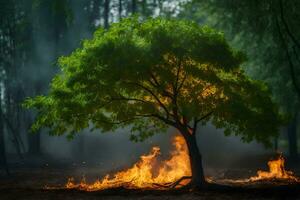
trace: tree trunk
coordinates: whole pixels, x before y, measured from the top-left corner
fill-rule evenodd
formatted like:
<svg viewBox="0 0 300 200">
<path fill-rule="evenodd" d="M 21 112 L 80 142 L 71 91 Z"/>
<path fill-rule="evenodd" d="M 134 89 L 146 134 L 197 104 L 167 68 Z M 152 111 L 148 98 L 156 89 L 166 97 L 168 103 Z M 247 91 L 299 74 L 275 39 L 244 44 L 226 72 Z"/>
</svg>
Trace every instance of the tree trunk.
<svg viewBox="0 0 300 200">
<path fill-rule="evenodd" d="M 4 121 L 2 116 L 3 112 L 2 114 L 1 103 L 2 103 L 0 100 L 0 167 L 3 167 L 8 175 L 9 175 L 9 170 L 8 170 L 6 154 L 5 147 L 4 129 Z"/>
<path fill-rule="evenodd" d="M 99 20 L 100 18 L 100 6 L 101 8 L 100 0 L 95 0 L 93 5 L 93 9 L 91 14 L 89 18 L 89 22 L 93 29 L 95 28 L 95 20 Z"/>
<path fill-rule="evenodd" d="M 289 147 L 289 154 L 291 159 L 295 161 L 298 157 L 298 153 L 297 136 L 297 115 L 296 113 L 294 117 L 288 126 L 287 132 Z"/>
<path fill-rule="evenodd" d="M 143 0 L 142 3 L 142 13 L 145 18 L 147 15 L 146 8 L 147 4 L 146 0 Z"/>
<path fill-rule="evenodd" d="M 201 187 L 206 183 L 204 175 L 203 167 L 202 162 L 202 158 L 201 154 L 200 154 L 195 135 L 191 135 L 190 133 L 186 132 L 187 133 L 182 133 L 182 134 L 185 139 L 189 152 L 190 163 L 192 175 L 192 178 L 190 184 L 193 187 Z"/>
<path fill-rule="evenodd" d="M 132 9 L 131 7 L 132 14 L 136 13 L 137 9 L 137 7 L 136 2 L 137 4 L 136 0 L 132 0 L 132 3 L 131 1 L 132 4 L 131 5 Z"/>
<path fill-rule="evenodd" d="M 110 0 L 105 0 L 104 3 L 104 16 L 103 14 L 104 20 L 104 27 L 106 30 L 109 26 L 109 8 Z"/>
<path fill-rule="evenodd" d="M 29 133 L 28 136 L 28 153 L 32 155 L 39 155 L 41 153 L 40 142 L 41 138 L 40 140 L 40 132 L 36 132 L 38 133 Z M 27 123 L 29 126 L 27 130 L 29 130 L 33 120 L 31 116 L 31 113 L 29 113 L 28 116 L 28 123 Z"/>
<path fill-rule="evenodd" d="M 19 127 L 18 127 L 17 123 L 12 123 L 12 121 L 18 121 L 18 119 L 16 119 L 15 112 L 15 106 L 14 104 L 16 99 L 15 98 L 11 91 L 13 91 L 13 89 L 10 84 L 8 79 L 5 83 L 6 87 L 6 104 L 7 116 L 2 115 L 2 120 L 6 122 L 5 124 L 4 122 L 5 127 L 10 131 L 12 137 L 12 141 L 16 150 L 16 152 L 21 160 L 23 158 L 21 150 L 20 143 L 18 136 L 18 131 Z"/>
<path fill-rule="evenodd" d="M 122 0 L 119 0 L 118 9 L 119 21 L 121 21 L 122 17 L 122 9 L 123 11 L 122 4 Z"/>
<path fill-rule="evenodd" d="M 39 130 L 38 132 L 34 133 L 32 133 L 28 134 L 28 141 L 29 145 L 28 149 L 28 153 L 34 155 L 39 155 L 41 152 L 41 134 Z M 41 81 L 37 81 L 35 84 L 35 95 L 41 95 L 43 90 Z M 26 129 L 29 130 L 30 130 L 30 127 L 33 121 L 34 121 L 33 118 L 32 113 L 28 113 L 28 121 L 30 126 Z"/>
</svg>

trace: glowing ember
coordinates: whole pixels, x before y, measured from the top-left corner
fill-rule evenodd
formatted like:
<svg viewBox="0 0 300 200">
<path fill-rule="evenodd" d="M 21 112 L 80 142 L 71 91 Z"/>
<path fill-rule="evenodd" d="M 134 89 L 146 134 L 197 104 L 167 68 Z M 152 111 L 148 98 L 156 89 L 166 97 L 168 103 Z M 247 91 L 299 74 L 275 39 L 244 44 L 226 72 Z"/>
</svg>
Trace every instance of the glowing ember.
<svg viewBox="0 0 300 200">
<path fill-rule="evenodd" d="M 276 179 L 281 180 L 296 181 L 296 182 L 300 181 L 300 179 L 297 177 L 293 175 L 293 172 L 285 170 L 285 165 L 284 167 L 285 161 L 282 155 L 281 155 L 275 160 L 271 160 L 268 162 L 269 170 L 270 171 L 263 171 L 259 170 L 257 173 L 257 176 L 252 177 L 248 180 L 252 181 L 267 180 L 271 180 Z"/>
<path fill-rule="evenodd" d="M 175 136 L 173 139 L 174 150 L 171 153 L 170 159 L 163 161 L 158 160 L 160 152 L 160 147 L 153 147 L 150 153 L 146 155 L 141 156 L 139 161 L 130 168 L 126 170 L 118 172 L 112 176 L 107 175 L 102 179 L 90 184 L 86 183 L 85 178 L 79 183 L 75 183 L 73 178 L 69 179 L 65 187 L 71 189 L 77 189 L 89 191 L 101 190 L 105 189 L 118 187 L 133 188 L 157 188 L 158 185 L 163 185 L 174 182 L 184 176 L 191 176 L 190 164 L 189 160 L 188 151 L 186 144 L 184 140 L 181 136 Z"/>
</svg>

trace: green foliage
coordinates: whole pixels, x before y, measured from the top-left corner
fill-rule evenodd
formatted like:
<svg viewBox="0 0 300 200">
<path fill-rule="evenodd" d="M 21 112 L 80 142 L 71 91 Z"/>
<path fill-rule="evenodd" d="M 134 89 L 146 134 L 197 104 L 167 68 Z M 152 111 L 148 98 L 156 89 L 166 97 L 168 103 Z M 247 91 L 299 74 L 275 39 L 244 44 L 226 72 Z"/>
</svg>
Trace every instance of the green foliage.
<svg viewBox="0 0 300 200">
<path fill-rule="evenodd" d="M 293 116 L 299 109 L 299 95 L 295 89 L 295 84 L 299 84 L 300 75 L 299 60 L 299 49 L 295 48 L 295 44 L 290 40 L 283 23 L 281 17 L 280 1 L 283 3 L 283 16 L 287 22 L 292 33 L 296 38 L 300 38 L 300 31 L 298 23 L 300 17 L 299 13 L 300 5 L 300 1 L 294 0 L 289 1 L 277 0 L 244 1 L 236 0 L 213 0 L 209 1 L 203 0 L 191 1 L 185 5 L 185 11 L 181 13 L 180 17 L 192 19 L 200 23 L 210 24 L 211 26 L 223 29 L 233 45 L 237 46 L 247 52 L 248 60 L 243 67 L 248 75 L 256 79 L 262 80 L 270 87 L 274 99 L 279 105 L 281 110 L 286 114 Z M 279 33 L 279 29 L 281 30 L 287 47 L 295 66 L 294 73 L 299 82 L 293 83 L 291 76 L 291 71 L 286 53 L 286 49 L 282 43 Z"/>
<path fill-rule="evenodd" d="M 189 129 L 192 122 L 200 122 L 204 124 L 210 121 L 218 128 L 224 128 L 226 134 L 232 134 L 241 135 L 244 141 L 256 140 L 268 144 L 269 138 L 277 134 L 280 122 L 276 107 L 272 102 L 266 86 L 245 76 L 239 66 L 246 59 L 242 52 L 236 51 L 229 46 L 222 33 L 205 26 L 201 27 L 195 23 L 187 21 L 167 20 L 159 18 L 151 19 L 141 22 L 136 17 L 126 19 L 112 25 L 109 30 L 98 29 L 95 33 L 93 39 L 84 41 L 82 47 L 76 50 L 71 55 L 58 59 L 62 71 L 52 80 L 50 92 L 47 96 L 40 96 L 26 100 L 25 105 L 29 108 L 36 108 L 38 116 L 33 127 L 33 131 L 43 127 L 51 127 L 51 134 L 60 135 L 66 133 L 73 135 L 81 130 L 92 126 L 105 132 L 125 127 L 130 127 L 132 134 L 131 139 L 139 142 L 156 133 L 164 131 L 169 125 L 181 130 L 182 126 Z"/>
</svg>

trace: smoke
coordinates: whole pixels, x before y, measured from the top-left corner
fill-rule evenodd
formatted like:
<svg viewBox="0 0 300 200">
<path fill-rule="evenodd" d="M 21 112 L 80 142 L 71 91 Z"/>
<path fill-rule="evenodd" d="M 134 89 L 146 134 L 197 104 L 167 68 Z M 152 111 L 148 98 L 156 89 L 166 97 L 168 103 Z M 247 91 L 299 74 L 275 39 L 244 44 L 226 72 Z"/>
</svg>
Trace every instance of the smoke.
<svg viewBox="0 0 300 200">
<path fill-rule="evenodd" d="M 242 143 L 240 136 L 225 136 L 222 129 L 216 129 L 211 123 L 206 126 L 201 128 L 198 133 L 198 145 L 203 155 L 204 164 L 210 166 L 218 168 L 219 167 L 223 168 L 229 167 L 227 168 L 234 167 L 239 167 L 244 163 L 240 163 L 251 157 L 270 153 L 274 150 L 270 149 L 266 149 L 263 145 L 258 143 L 254 141 L 250 143 Z"/>
<path fill-rule="evenodd" d="M 152 146 L 161 146 L 162 156 L 168 157 L 171 145 L 171 138 L 179 132 L 173 129 L 169 129 L 168 132 L 158 134 L 150 138 L 143 142 L 136 143 L 129 141 L 129 130 L 119 130 L 113 133 L 107 133 L 103 134 L 99 132 L 92 133 L 84 132 L 77 135 L 73 140 L 69 141 L 64 137 L 54 137 L 46 135 L 43 136 L 43 151 L 52 156 L 63 160 L 67 160 L 81 166 L 92 167 L 98 166 L 101 170 L 107 171 L 121 169 L 129 166 L 136 162 L 140 156 L 149 152 Z M 241 142 L 239 137 L 233 136 L 225 137 L 222 130 L 217 130 L 210 124 L 199 129 L 198 138 L 197 136 L 198 145 L 203 156 L 203 162 L 206 168 L 236 168 L 241 167 L 242 162 L 252 157 L 259 155 L 270 154 L 272 150 L 265 149 L 263 145 L 253 142 L 246 144 Z"/>
</svg>

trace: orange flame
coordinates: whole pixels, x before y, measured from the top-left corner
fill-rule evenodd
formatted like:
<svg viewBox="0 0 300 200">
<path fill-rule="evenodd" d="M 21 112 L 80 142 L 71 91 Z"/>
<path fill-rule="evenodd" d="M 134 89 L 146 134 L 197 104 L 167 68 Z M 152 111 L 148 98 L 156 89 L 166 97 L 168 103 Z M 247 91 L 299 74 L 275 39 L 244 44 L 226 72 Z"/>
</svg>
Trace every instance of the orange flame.
<svg viewBox="0 0 300 200">
<path fill-rule="evenodd" d="M 66 188 L 71 189 L 77 189 L 89 191 L 101 190 L 105 189 L 118 187 L 133 188 L 152 188 L 158 185 L 162 185 L 170 183 L 175 181 L 179 179 L 184 176 L 191 176 L 191 172 L 189 159 L 187 146 L 182 136 L 175 136 L 173 139 L 174 150 L 171 152 L 171 156 L 168 160 L 162 161 L 158 160 L 160 153 L 160 147 L 153 147 L 151 151 L 148 155 L 144 155 L 140 157 L 140 160 L 136 163 L 129 169 L 118 172 L 112 176 L 106 175 L 102 180 L 98 180 L 93 183 L 89 184 L 84 179 L 79 183 L 75 183 L 73 178 L 70 178 L 65 186 Z"/>
<path fill-rule="evenodd" d="M 283 180 L 296 181 L 296 182 L 300 181 L 300 179 L 294 175 L 292 171 L 289 171 L 285 170 L 285 161 L 282 155 L 281 155 L 275 160 L 270 160 L 268 163 L 269 171 L 264 171 L 260 170 L 257 172 L 257 176 L 252 177 L 248 180 L 252 181 L 269 180 L 279 179 L 277 180 Z"/>
</svg>

